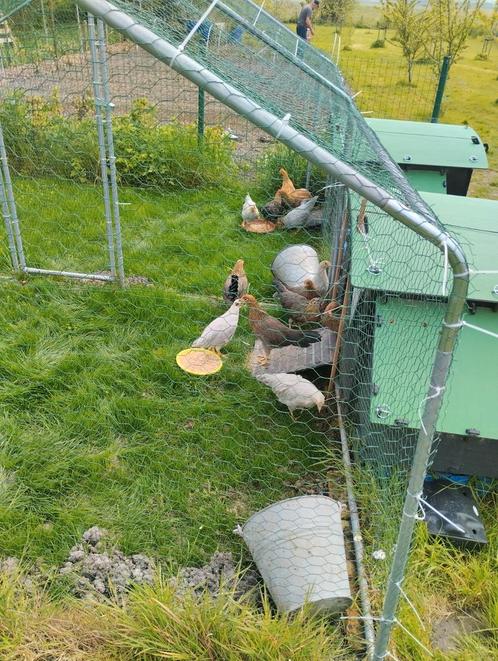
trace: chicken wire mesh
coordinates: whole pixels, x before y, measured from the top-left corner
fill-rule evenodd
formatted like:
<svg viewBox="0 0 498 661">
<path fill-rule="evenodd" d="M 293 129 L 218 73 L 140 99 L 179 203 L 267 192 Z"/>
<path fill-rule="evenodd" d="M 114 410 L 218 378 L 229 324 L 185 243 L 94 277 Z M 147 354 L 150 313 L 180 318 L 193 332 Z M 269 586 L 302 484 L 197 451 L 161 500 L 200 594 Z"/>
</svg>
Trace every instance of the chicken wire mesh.
<svg viewBox="0 0 498 661">
<path fill-rule="evenodd" d="M 312 165 L 117 32 L 69 2 L 44 4 L 34 1 L 8 18 L 15 41 L 0 84 L 0 120 L 5 140 L 2 185 L 6 234 L 0 257 L 2 272 L 9 273 L 13 256 L 19 260 L 21 285 L 5 284 L 4 293 L 9 302 L 2 314 L 8 452 L 16 453 L 18 471 L 31 464 L 37 447 L 43 447 L 44 460 L 22 486 L 33 493 L 3 519 L 8 534 L 20 528 L 7 552 L 52 553 L 53 545 L 71 546 L 73 531 L 96 522 L 115 531 L 128 551 L 147 551 L 178 565 L 202 561 L 216 549 L 243 549 L 232 530 L 260 509 L 287 498 L 309 496 L 291 522 L 302 544 L 294 556 L 268 536 L 258 542 L 285 585 L 302 584 L 300 598 L 313 600 L 326 572 L 331 584 L 349 582 L 353 603 L 347 614 L 355 618 L 365 574 L 345 563 L 359 551 L 351 532 L 339 422 L 348 433 L 374 613 L 379 613 L 392 555 L 447 293 L 445 265 L 439 250 L 318 167 Z M 406 206 L 423 213 L 428 224 L 441 227 L 427 203 L 413 190 L 350 100 L 340 73 L 328 60 L 250 2 L 135 2 L 118 0 L 113 4 L 224 80 L 294 128 Z M 207 378 L 180 371 L 175 358 L 229 307 L 232 312 L 214 329 L 218 334 L 199 346 L 223 352 L 223 369 Z M 333 528 L 323 530 L 313 497 L 326 495 L 347 505 Z M 42 282 L 27 275 L 42 272 L 79 276 L 79 285 L 71 281 Z M 250 231 L 257 221 L 252 199 L 241 208 L 248 190 L 265 217 L 262 234 Z M 31 535 L 47 516 L 53 524 L 47 541 Z M 54 486 L 47 488 L 43 476 L 51 464 L 61 472 Z M 314 209 L 301 218 L 296 203 L 314 196 Z M 359 634 L 352 618 L 344 624 L 352 646 Z M 13 356 L 20 348 L 26 359 L 14 366 Z M 310 550 L 321 549 L 303 569 Z M 280 267 L 275 258 L 291 248 Z M 122 290 L 104 283 L 121 279 Z M 36 317 L 35 331 L 25 320 Z M 68 457 L 61 466 L 60 447 Z M 243 293 L 242 305 L 232 303 Z"/>
</svg>

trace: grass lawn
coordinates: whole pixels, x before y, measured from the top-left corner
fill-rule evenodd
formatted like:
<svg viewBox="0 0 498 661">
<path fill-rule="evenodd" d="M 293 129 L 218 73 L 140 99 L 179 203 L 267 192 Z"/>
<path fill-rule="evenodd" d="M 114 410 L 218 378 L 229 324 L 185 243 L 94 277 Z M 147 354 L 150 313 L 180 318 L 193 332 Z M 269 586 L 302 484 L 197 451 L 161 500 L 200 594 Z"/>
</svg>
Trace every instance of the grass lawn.
<svg viewBox="0 0 498 661">
<path fill-rule="evenodd" d="M 28 565 L 40 557 L 44 564 L 60 563 L 85 529 L 95 524 L 108 528 L 118 545 L 127 553 L 148 552 L 168 569 L 202 562 L 216 549 L 246 553 L 232 530 L 235 525 L 266 504 L 297 493 L 294 485 L 304 478 L 314 480 L 340 461 L 331 452 L 330 440 L 307 412 L 296 422 L 243 367 L 253 340 L 244 318 L 235 340 L 229 347 L 223 371 L 207 380 L 189 376 L 176 368 L 175 357 L 223 308 L 218 298 L 228 267 L 243 255 L 255 295 L 268 300 L 271 292 L 269 265 L 275 253 L 288 241 L 320 243 L 304 233 L 248 235 L 239 226 L 240 191 L 214 191 L 160 195 L 124 189 L 121 194 L 127 273 L 149 277 L 153 286 L 138 285 L 122 290 L 109 286 L 30 278 L 27 282 L 3 281 L 0 323 L 0 408 L 3 422 L 0 440 L 0 556 L 20 555 Z M 430 540 L 420 525 L 405 586 L 426 624 L 425 630 L 405 603 L 400 619 L 430 648 L 439 621 L 451 616 L 455 609 L 473 613 L 482 632 L 469 635 L 454 655 L 436 653 L 436 658 L 475 659 L 476 650 L 484 658 L 491 658 L 494 644 L 496 521 L 493 499 L 488 496 L 482 504 L 490 538 L 490 546 L 475 552 L 458 550 L 439 540 Z M 68 264 L 97 269 L 106 263 L 101 251 L 83 253 L 83 245 L 102 240 L 101 193 L 92 187 L 42 180 L 16 182 L 30 262 L 61 268 L 55 254 L 64 246 Z M 373 489 L 359 490 L 367 549 L 392 548 L 393 530 L 386 522 L 390 504 Z M 374 561 L 367 555 L 375 612 L 380 609 L 387 564 Z M 398 629 L 395 638 L 399 659 L 425 659 L 411 638 Z M 77 605 L 56 617 L 87 621 Z M 25 624 L 43 633 L 47 618 Z M 41 224 L 33 200 L 46 210 Z M 52 246 L 54 233 L 62 243 Z M 43 600 L 31 607 L 42 608 Z"/>
<path fill-rule="evenodd" d="M 229 267 L 243 256 L 255 296 L 270 294 L 270 262 L 277 251 L 289 241 L 289 234 L 249 235 L 239 227 L 240 194 L 216 191 L 160 196 L 123 190 L 123 222 L 126 272 L 148 277 L 155 284 L 119 290 L 112 287 L 33 279 L 26 283 L 3 283 L 0 323 L 0 403 L 3 423 L 0 450 L 3 478 L 0 505 L 0 556 L 14 554 L 33 560 L 40 556 L 51 562 L 61 560 L 84 529 L 95 523 L 109 528 L 126 551 L 146 550 L 172 562 L 198 561 L 219 546 L 232 548 L 240 544 L 231 532 L 235 524 L 260 507 L 288 494 L 286 485 L 309 471 L 322 456 L 326 438 L 310 429 L 310 415 L 295 423 L 243 366 L 253 339 L 245 322 L 229 350 L 223 371 L 207 380 L 184 374 L 175 364 L 176 353 L 190 344 L 211 319 L 225 310 L 218 299 Z M 106 261 L 98 250 L 82 259 L 83 246 L 103 232 L 100 193 L 92 187 L 40 180 L 20 183 L 19 202 L 30 263 L 61 268 L 55 256 L 64 246 L 67 263 L 86 269 L 102 268 Z M 36 229 L 34 195 L 46 213 Z M 309 237 L 296 232 L 291 240 L 308 241 Z"/>
<path fill-rule="evenodd" d="M 250 235 L 240 229 L 240 209 L 245 189 L 157 193 L 123 188 L 120 192 L 126 275 L 143 276 L 148 282 L 120 289 L 107 285 L 38 278 L 1 280 L 0 351 L 0 556 L 20 556 L 28 566 L 39 559 L 46 565 L 61 563 L 85 529 L 95 524 L 107 528 L 125 553 L 144 552 L 158 559 L 166 574 L 178 566 L 202 563 L 216 548 L 246 554 L 233 528 L 257 510 L 276 500 L 295 495 L 298 482 L 323 480 L 329 468 L 341 470 L 330 437 L 308 411 L 295 423 L 270 392 L 250 375 L 244 364 L 254 341 L 243 312 L 238 334 L 227 350 L 223 371 L 209 378 L 190 377 L 176 366 L 175 355 L 192 342 L 211 319 L 225 310 L 220 295 L 227 272 L 236 260 L 244 257 L 253 295 L 270 303 L 272 293 L 270 265 L 275 254 L 288 243 L 311 243 L 326 257 L 319 237 L 302 232 Z M 428 537 L 423 524 L 417 524 L 414 549 L 404 587 L 422 618 L 424 626 L 407 603 L 401 605 L 400 620 L 426 646 L 435 650 L 435 659 L 471 660 L 493 658 L 497 648 L 498 613 L 496 501 L 491 493 L 479 501 L 490 541 L 486 547 L 468 551 Z M 100 189 L 90 186 L 39 178 L 15 180 L 16 198 L 29 264 L 46 268 L 97 271 L 106 269 L 105 230 Z M 496 61 L 477 62 L 480 40 L 475 40 L 460 63 L 452 69 L 442 121 L 470 123 L 490 145 L 490 164 L 496 166 L 497 107 L 491 89 Z M 395 519 L 387 519 L 392 503 L 370 488 L 364 475 L 358 481 L 374 612 L 379 614 L 388 564 L 372 560 L 371 550 L 392 551 Z M 83 629 L 68 627 L 65 639 L 86 639 L 87 616 L 80 604 L 65 602 L 53 621 L 43 614 L 42 601 L 24 601 L 0 582 L 0 657 L 18 626 L 17 614 L 35 612 L 27 631 L 49 640 L 68 613 Z M 369 49 L 378 31 L 358 28 L 350 34 L 351 52 L 366 72 L 376 57 L 400 65 L 396 47 Z M 438 652 L 434 640 L 440 623 L 462 612 L 474 618 L 476 631 L 464 637 L 456 651 Z M 388 95 L 405 108 L 414 94 L 394 77 L 377 96 L 383 64 L 369 90 L 361 98 L 387 104 Z M 398 627 L 393 650 L 399 659 L 421 661 L 428 655 Z M 164 624 L 148 615 L 162 597 L 156 592 L 129 617 L 158 634 Z M 497 172 L 474 175 L 472 194 L 496 198 Z M 144 634 L 142 655 L 62 655 L 49 658 L 102 659 L 154 658 Z M 322 661 L 323 656 L 260 654 L 240 658 Z M 319 26 L 315 44 L 330 51 L 331 29 Z M 0 227 L 0 273 L 8 272 L 7 243 Z M 2 616 L 10 611 L 15 616 L 4 626 Z M 419 113 L 431 105 L 424 98 Z"/>
<path fill-rule="evenodd" d="M 399 48 L 389 42 L 383 49 L 371 49 L 371 45 L 377 38 L 377 30 L 373 28 L 352 28 L 344 30 L 343 41 L 352 50 L 341 52 L 340 67 L 352 84 L 355 92 L 363 91 L 356 99 L 361 111 L 374 111 L 369 116 L 387 117 L 428 121 L 432 109 L 435 87 L 430 67 L 426 65 L 418 65 L 415 69 L 415 88 L 408 87 Z M 486 62 L 475 58 L 481 52 L 482 38 L 470 39 L 462 57 L 451 69 L 443 101 L 441 122 L 457 124 L 467 123 L 477 131 L 483 141 L 489 144 L 489 171 L 474 173 L 469 195 L 498 199 L 498 108 L 496 88 L 498 57 L 498 52 L 495 48 Z M 333 27 L 318 25 L 313 44 L 330 54 L 333 41 Z"/>
</svg>

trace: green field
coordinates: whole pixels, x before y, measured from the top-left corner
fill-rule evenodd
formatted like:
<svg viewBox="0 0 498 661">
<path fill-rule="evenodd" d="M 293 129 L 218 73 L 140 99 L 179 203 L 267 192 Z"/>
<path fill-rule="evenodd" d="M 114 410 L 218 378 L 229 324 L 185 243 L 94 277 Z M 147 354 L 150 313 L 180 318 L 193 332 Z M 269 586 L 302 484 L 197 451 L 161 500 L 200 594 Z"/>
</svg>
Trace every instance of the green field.
<svg viewBox="0 0 498 661">
<path fill-rule="evenodd" d="M 428 120 L 434 97 L 420 99 L 420 95 L 433 94 L 435 87 L 430 81 L 431 72 L 428 64 L 416 67 L 424 71 L 419 88 L 411 89 L 402 85 L 405 80 L 399 48 L 389 42 L 383 49 L 371 49 L 371 44 L 377 39 L 378 31 L 374 28 L 351 28 L 344 30 L 343 41 L 352 49 L 341 53 L 346 76 L 350 70 L 352 79 L 361 81 L 359 89 L 355 86 L 354 91 L 364 90 L 357 100 L 361 110 L 376 109 L 370 116 L 383 116 Z M 498 50 L 494 48 L 488 61 L 475 59 L 481 52 L 483 41 L 481 37 L 470 39 L 461 59 L 452 67 L 447 85 L 442 108 L 441 122 L 460 124 L 467 123 L 477 131 L 483 141 L 489 144 L 489 171 L 477 172 L 473 177 L 470 192 L 472 196 L 498 199 L 498 107 L 497 90 Z M 333 41 L 333 31 L 331 27 L 318 25 L 313 44 L 330 54 Z M 364 103 L 365 93 L 371 94 Z M 396 114 L 397 104 L 400 110 Z M 409 110 L 412 116 L 407 116 Z"/>
</svg>

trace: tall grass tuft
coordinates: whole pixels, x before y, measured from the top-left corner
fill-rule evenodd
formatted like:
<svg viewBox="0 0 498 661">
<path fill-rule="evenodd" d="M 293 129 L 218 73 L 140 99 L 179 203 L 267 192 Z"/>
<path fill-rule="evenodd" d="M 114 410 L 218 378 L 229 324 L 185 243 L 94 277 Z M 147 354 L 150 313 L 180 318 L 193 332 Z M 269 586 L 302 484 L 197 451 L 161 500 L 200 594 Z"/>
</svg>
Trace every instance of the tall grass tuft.
<svg viewBox="0 0 498 661">
<path fill-rule="evenodd" d="M 249 597 L 239 602 L 230 589 L 222 589 L 216 599 L 206 594 L 200 598 L 191 593 L 180 596 L 166 580 L 161 580 L 154 586 L 135 588 L 125 606 L 67 599 L 61 603 L 50 601 L 47 593 L 33 585 L 28 591 L 21 575 L 2 575 L 0 579 L 0 657 L 3 661 L 38 660 L 104 661 L 140 659 L 144 661 L 167 659 L 178 661 L 249 661 L 255 659 L 259 661 L 321 661 L 327 659 L 350 659 L 341 637 L 325 620 L 303 612 L 293 615 L 274 614 L 267 599 L 263 598 L 262 607 L 256 609 Z"/>
</svg>

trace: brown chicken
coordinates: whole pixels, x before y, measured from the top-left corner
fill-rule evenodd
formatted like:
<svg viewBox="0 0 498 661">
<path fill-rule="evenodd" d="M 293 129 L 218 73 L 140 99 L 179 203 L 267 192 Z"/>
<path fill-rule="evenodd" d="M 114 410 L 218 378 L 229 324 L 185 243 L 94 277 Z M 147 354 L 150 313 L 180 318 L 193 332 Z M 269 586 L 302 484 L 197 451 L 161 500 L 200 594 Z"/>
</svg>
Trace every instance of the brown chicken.
<svg viewBox="0 0 498 661">
<path fill-rule="evenodd" d="M 340 304 L 335 301 L 331 301 L 325 308 L 322 314 L 321 320 L 323 325 L 333 331 L 337 332 L 339 328 L 340 319 L 336 315 L 340 308 Z"/>
<path fill-rule="evenodd" d="M 238 298 L 242 297 L 248 291 L 248 279 L 244 269 L 244 260 L 238 259 L 225 282 L 223 296 L 224 300 L 227 304 L 231 304 Z"/>
<path fill-rule="evenodd" d="M 272 349 L 287 346 L 293 346 L 306 347 L 321 340 L 320 334 L 316 331 L 305 331 L 294 329 L 289 329 L 284 323 L 265 312 L 259 305 L 254 296 L 247 294 L 241 298 L 242 303 L 248 304 L 249 310 L 249 322 L 254 333 L 261 342 L 265 356 L 258 357 L 258 362 L 262 365 L 267 365 L 269 361 L 269 356 Z"/>
<path fill-rule="evenodd" d="M 296 190 L 294 185 L 287 172 L 284 168 L 280 168 L 279 173 L 282 178 L 282 185 L 279 191 L 281 194 L 288 195 L 292 193 Z"/>
<path fill-rule="evenodd" d="M 280 168 L 279 172 L 282 177 L 282 185 L 275 195 L 275 201 L 280 197 L 285 202 L 292 207 L 297 207 L 304 201 L 309 199 L 312 197 L 310 192 L 304 188 L 296 189 L 286 170 L 282 168 Z"/>
<path fill-rule="evenodd" d="M 297 323 L 306 323 L 320 320 L 320 299 L 316 297 L 311 300 L 301 294 L 291 290 L 278 280 L 274 280 L 275 284 L 282 306 L 289 314 L 290 320 Z"/>
<path fill-rule="evenodd" d="M 274 277 L 273 282 L 275 288 L 279 291 L 283 287 L 292 292 L 299 295 L 304 297 L 308 300 L 311 300 L 315 298 L 320 297 L 320 294 L 315 287 L 314 282 L 310 279 L 305 279 L 302 286 L 298 286 L 292 287 L 278 279 Z"/>
<path fill-rule="evenodd" d="M 307 189 L 301 188 L 302 189 L 297 189 L 293 192 L 289 194 L 282 193 L 282 199 L 294 208 L 298 207 L 301 203 L 307 200 L 311 199 L 312 195 Z"/>
</svg>

